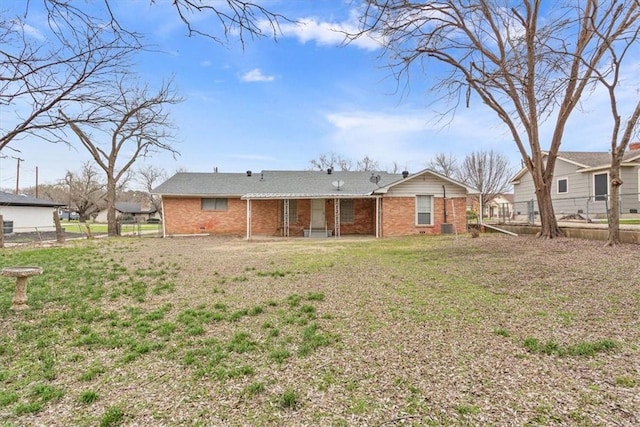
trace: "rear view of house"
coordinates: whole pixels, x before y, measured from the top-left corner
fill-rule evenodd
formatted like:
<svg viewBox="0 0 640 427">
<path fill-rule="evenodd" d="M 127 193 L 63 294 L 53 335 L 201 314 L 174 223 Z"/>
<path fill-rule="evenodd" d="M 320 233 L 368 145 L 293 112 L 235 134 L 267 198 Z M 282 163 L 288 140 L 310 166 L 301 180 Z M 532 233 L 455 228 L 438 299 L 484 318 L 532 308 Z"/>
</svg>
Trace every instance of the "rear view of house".
<svg viewBox="0 0 640 427">
<path fill-rule="evenodd" d="M 264 171 L 257 173 L 177 173 L 153 191 L 162 197 L 165 235 L 197 234 L 244 235 L 249 239 L 252 235 L 325 237 L 347 235 L 397 236 L 416 234 L 439 234 L 443 232 L 464 232 L 466 227 L 465 202 L 467 194 L 473 191 L 460 183 L 429 170 L 416 173 L 391 174 L 383 172 L 328 171 Z"/>
</svg>

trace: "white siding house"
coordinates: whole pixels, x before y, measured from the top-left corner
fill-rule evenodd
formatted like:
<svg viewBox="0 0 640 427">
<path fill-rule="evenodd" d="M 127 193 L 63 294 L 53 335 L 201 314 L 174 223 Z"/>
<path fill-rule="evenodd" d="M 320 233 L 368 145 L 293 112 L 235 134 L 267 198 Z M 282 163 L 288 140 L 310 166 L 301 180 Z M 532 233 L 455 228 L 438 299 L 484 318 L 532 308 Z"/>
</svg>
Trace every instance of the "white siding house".
<svg viewBox="0 0 640 427">
<path fill-rule="evenodd" d="M 63 204 L 24 195 L 16 195 L 4 192 L 0 192 L 0 214 L 3 218 L 3 226 L 5 234 L 12 233 L 20 233 L 40 231 L 50 231 L 55 229 L 53 214 L 58 206 L 63 206 Z"/>
</svg>

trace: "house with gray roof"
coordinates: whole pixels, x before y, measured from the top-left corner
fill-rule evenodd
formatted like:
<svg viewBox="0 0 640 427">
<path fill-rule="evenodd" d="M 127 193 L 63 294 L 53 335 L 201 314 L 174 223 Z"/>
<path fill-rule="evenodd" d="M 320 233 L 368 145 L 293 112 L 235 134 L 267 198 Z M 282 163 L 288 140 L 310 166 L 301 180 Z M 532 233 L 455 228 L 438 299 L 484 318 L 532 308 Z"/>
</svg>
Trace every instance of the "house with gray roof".
<svg viewBox="0 0 640 427">
<path fill-rule="evenodd" d="M 443 232 L 464 232 L 466 228 L 465 202 L 467 194 L 473 190 L 456 181 L 430 170 L 425 170 L 415 173 L 390 174 L 385 172 L 328 171 L 270 171 L 238 173 L 178 173 L 156 188 L 153 193 L 161 197 L 162 203 L 164 235 L 211 234 L 244 235 L 250 239 L 252 235 L 322 237 L 349 235 L 396 236 L 414 234 L 439 234 Z"/>
<path fill-rule="evenodd" d="M 611 160 L 611 154 L 607 152 L 580 152 L 562 151 L 558 153 L 551 192 L 555 213 L 558 218 L 579 216 L 586 219 L 592 219 L 606 216 L 609 204 L 610 184 L 609 172 Z M 630 150 L 626 152 L 621 165 L 621 178 L 623 183 L 620 189 L 621 215 L 634 215 L 640 213 L 640 143 L 630 144 Z M 516 218 L 534 220 L 537 215 L 537 204 L 533 180 L 527 169 L 523 168 L 512 180 L 514 188 L 514 211 Z"/>
<path fill-rule="evenodd" d="M 5 234 L 14 233 L 22 233 L 40 231 L 50 231 L 55 230 L 53 215 L 54 211 L 63 204 L 44 199 L 36 198 L 29 196 L 0 192 L 0 214 L 3 218 L 3 230 Z"/>
<path fill-rule="evenodd" d="M 115 207 L 117 220 L 127 219 L 136 222 L 141 222 L 143 223 L 152 219 L 159 219 L 160 217 L 155 207 L 151 203 L 129 202 L 116 202 Z M 104 209 L 99 211 L 95 218 L 95 222 L 103 223 L 107 223 L 107 217 L 108 209 Z"/>
</svg>

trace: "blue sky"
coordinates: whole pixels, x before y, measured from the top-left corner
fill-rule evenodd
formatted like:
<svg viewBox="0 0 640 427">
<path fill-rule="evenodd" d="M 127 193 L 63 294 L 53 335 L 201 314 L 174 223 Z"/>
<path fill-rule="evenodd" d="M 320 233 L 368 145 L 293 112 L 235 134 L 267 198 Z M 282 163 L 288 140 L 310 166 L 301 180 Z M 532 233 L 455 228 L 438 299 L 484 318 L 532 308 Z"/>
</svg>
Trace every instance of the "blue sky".
<svg viewBox="0 0 640 427">
<path fill-rule="evenodd" d="M 268 8 L 300 21 L 302 25 L 284 24 L 277 41 L 270 39 L 247 40 L 243 48 L 236 40 L 222 45 L 200 36 L 188 37 L 184 25 L 167 2 L 152 6 L 146 1 L 114 1 L 114 10 L 127 26 L 145 34 L 145 41 L 156 46 L 157 52 L 144 54 L 138 60 L 137 68 L 141 79 L 153 85 L 173 77 L 177 91 L 186 100 L 171 109 L 171 116 L 177 128 L 175 147 L 181 155 L 174 160 L 170 154 L 161 154 L 137 163 L 135 169 L 148 163 L 163 168 L 171 176 L 178 168 L 194 172 L 211 172 L 216 166 L 220 172 L 259 171 L 265 169 L 308 169 L 310 160 L 330 151 L 355 161 L 368 156 L 378 161 L 383 169 L 391 169 L 393 162 L 413 173 L 423 169 L 430 158 L 441 152 L 453 154 L 461 160 L 472 151 L 493 149 L 507 155 L 517 169 L 520 165 L 520 156 L 508 132 L 491 111 L 477 102 L 469 109 L 460 108 L 453 117 L 438 122 L 439 113 L 448 110 L 428 89 L 429 81 L 415 74 L 408 90 L 404 85 L 399 88 L 376 44 L 367 39 L 342 47 L 342 37 L 335 29 L 355 29 L 357 13 L 351 1 L 333 0 L 272 1 L 264 2 Z M 53 183 L 62 180 L 67 170 L 78 171 L 88 156 L 70 134 L 70 141 L 77 149 L 47 143 L 31 138 L 11 144 L 21 153 L 3 152 L 21 157 L 20 187 L 34 186 L 37 166 L 40 183 Z M 576 114 L 570 123 L 562 150 L 608 150 L 608 131 L 598 107 Z M 0 187 L 15 188 L 16 160 L 0 159 Z M 199 26 L 207 26 L 207 20 L 198 15 Z"/>
</svg>

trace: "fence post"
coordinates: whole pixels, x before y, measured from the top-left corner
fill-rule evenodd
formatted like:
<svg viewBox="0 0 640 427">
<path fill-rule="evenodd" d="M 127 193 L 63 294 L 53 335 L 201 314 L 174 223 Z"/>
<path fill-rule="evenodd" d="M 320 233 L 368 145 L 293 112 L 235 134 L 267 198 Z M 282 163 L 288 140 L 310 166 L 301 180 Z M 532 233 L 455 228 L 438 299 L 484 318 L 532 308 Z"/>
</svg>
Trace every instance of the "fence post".
<svg viewBox="0 0 640 427">
<path fill-rule="evenodd" d="M 65 236 L 62 228 L 61 225 L 59 213 L 57 209 L 55 209 L 53 213 L 53 217 L 56 231 L 56 241 L 59 243 L 65 243 Z"/>
<path fill-rule="evenodd" d="M 4 248 L 4 224 L 3 217 L 4 216 L 0 215 L 0 223 L 2 226 L 2 231 L 0 234 L 0 248 Z"/>
</svg>

